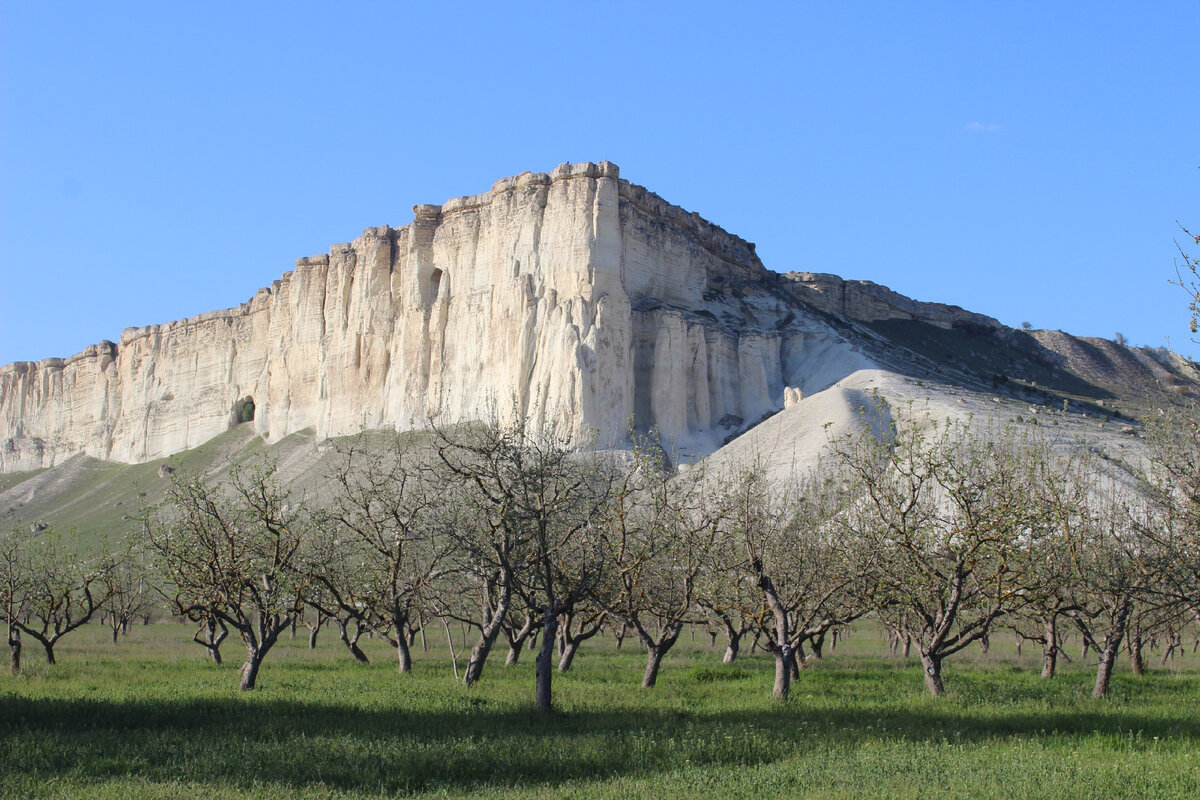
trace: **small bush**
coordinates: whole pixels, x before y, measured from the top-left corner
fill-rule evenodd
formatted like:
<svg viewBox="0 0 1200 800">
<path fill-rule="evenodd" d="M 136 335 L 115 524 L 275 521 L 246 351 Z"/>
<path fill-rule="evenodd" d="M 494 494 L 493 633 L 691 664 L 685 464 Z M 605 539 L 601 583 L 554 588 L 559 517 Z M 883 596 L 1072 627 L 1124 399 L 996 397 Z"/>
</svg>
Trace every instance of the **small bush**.
<svg viewBox="0 0 1200 800">
<path fill-rule="evenodd" d="M 253 399 L 248 397 L 242 402 L 237 414 L 237 419 L 239 423 L 245 423 L 253 420 L 255 413 L 255 405 Z"/>
</svg>

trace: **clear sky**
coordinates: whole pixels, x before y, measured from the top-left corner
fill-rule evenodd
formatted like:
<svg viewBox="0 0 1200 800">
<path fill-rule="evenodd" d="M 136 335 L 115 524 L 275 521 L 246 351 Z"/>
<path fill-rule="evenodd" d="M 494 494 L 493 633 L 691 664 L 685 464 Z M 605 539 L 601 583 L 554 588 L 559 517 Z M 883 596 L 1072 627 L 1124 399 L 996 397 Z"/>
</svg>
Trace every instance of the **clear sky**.
<svg viewBox="0 0 1200 800">
<path fill-rule="evenodd" d="M 373 225 L 408 223 L 413 205 L 487 190 L 496 179 L 569 161 L 613 160 L 625 177 L 753 242 L 770 269 L 819 271 L 876 281 L 914 298 L 956 304 L 1004 321 L 1111 338 L 1119 330 L 1133 343 L 1200 351 L 1187 337 L 1185 296 L 1171 286 L 1179 221 L 1200 229 L 1200 2 L 1113 3 L 413 3 L 68 3 L 0 1 L 0 363 L 68 355 L 124 329 L 237 305 L 307 255 L 322 253 Z"/>
</svg>

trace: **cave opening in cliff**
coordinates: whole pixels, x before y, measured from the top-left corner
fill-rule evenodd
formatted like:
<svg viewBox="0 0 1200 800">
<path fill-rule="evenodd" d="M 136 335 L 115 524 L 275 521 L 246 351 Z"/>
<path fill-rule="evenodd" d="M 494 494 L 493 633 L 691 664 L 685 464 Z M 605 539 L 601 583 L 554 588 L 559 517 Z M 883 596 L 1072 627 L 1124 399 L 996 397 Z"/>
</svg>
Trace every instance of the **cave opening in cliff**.
<svg viewBox="0 0 1200 800">
<path fill-rule="evenodd" d="M 232 420 L 234 425 L 252 421 L 254 420 L 255 412 L 255 403 L 252 396 L 248 396 L 235 402 L 233 409 Z"/>
</svg>

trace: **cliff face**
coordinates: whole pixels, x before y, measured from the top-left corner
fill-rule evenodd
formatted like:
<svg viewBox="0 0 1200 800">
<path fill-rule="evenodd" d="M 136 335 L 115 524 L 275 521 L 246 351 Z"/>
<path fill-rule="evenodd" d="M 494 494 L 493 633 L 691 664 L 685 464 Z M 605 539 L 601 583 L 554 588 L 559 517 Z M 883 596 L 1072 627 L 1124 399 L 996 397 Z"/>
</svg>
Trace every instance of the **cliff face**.
<svg viewBox="0 0 1200 800">
<path fill-rule="evenodd" d="M 119 462 L 145 462 L 195 447 L 236 424 L 245 401 L 253 400 L 253 429 L 271 442 L 309 428 L 320 438 L 382 428 L 404 429 L 466 420 L 523 417 L 606 447 L 627 443 L 631 429 L 656 430 L 685 453 L 706 454 L 765 417 L 866 368 L 879 367 L 991 391 L 1009 378 L 1089 397 L 1200 395 L 1189 366 L 1176 357 L 1048 331 L 1016 331 L 957 307 L 913 301 L 877 284 L 824 274 L 768 272 L 756 256 L 753 245 L 619 177 L 615 164 L 562 165 L 548 175 L 527 173 L 499 181 L 484 194 L 414 207 L 414 220 L 404 228 L 372 227 L 351 243 L 334 245 L 328 254 L 308 258 L 239 307 L 162 325 L 125 330 L 119 343 L 101 342 L 72 357 L 0 366 L 0 472 L 52 467 L 79 453 Z"/>
<path fill-rule="evenodd" d="M 947 330 L 959 327 L 971 327 L 983 331 L 995 331 L 1003 329 L 1003 325 L 993 318 L 966 311 L 960 307 L 914 300 L 873 282 L 861 280 L 845 280 L 835 275 L 825 273 L 789 272 L 783 276 L 790 282 L 789 289 L 797 298 L 812 306 L 864 322 L 887 320 L 917 321 Z"/>
<path fill-rule="evenodd" d="M 253 428 L 271 441 L 309 427 L 322 437 L 386 427 L 403 428 L 522 413 L 536 425 L 553 424 L 606 446 L 627 440 L 629 420 L 701 449 L 712 449 L 730 432 L 782 406 L 786 386 L 806 386 L 806 356 L 836 338 L 816 320 L 795 319 L 795 301 L 760 288 L 777 282 L 754 255 L 753 246 L 619 178 L 615 164 L 562 165 L 550 174 L 526 174 L 499 181 L 487 193 L 414 208 L 414 222 L 402 228 L 376 227 L 320 256 L 299 259 L 296 268 L 237 308 L 161 325 L 125 330 L 119 343 L 102 342 L 69 359 L 13 363 L 0 369 L 0 471 L 15 471 L 54 465 L 77 453 L 124 462 L 143 462 L 191 448 L 231 427 L 245 398 L 255 402 Z"/>
</svg>

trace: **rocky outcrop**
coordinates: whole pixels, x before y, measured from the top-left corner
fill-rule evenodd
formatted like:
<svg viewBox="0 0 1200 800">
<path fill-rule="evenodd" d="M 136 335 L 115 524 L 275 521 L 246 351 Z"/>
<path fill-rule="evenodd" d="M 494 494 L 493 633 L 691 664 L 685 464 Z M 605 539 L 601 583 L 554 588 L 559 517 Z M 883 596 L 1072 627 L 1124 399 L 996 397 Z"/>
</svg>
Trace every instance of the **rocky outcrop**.
<svg viewBox="0 0 1200 800">
<path fill-rule="evenodd" d="M 714 448 L 732 430 L 783 406 L 786 386 L 815 391 L 808 355 L 837 346 L 838 338 L 784 294 L 762 288 L 778 282 L 760 263 L 752 245 L 620 178 L 615 164 L 562 165 L 549 174 L 529 173 L 499 181 L 486 193 L 414 208 L 414 220 L 403 228 L 371 227 L 351 243 L 334 245 L 328 254 L 299 259 L 295 268 L 240 306 L 171 323 L 125 330 L 118 343 L 102 342 L 71 358 L 0 367 L 0 470 L 11 471 L 50 466 L 79 453 L 122 462 L 143 462 L 196 446 L 243 420 L 270 441 L 307 428 L 322 438 L 376 428 L 400 428 L 516 414 L 611 446 L 627 440 L 630 423 L 702 449 Z"/>
<path fill-rule="evenodd" d="M 786 286 L 798 299 L 815 307 L 864 322 L 887 320 L 914 320 L 945 329 L 971 327 L 981 331 L 995 331 L 1004 327 L 1001 323 L 990 317 L 966 311 L 960 307 L 913 300 L 878 284 L 862 280 L 845 280 L 833 274 L 802 272 L 788 272 L 784 276 L 787 280 Z"/>
<path fill-rule="evenodd" d="M 809 399 L 852 374 L 877 367 L 972 381 L 1018 378 L 1050 385 L 1066 374 L 1071 393 L 1097 397 L 1096 387 L 1133 387 L 1145 396 L 1197 396 L 1191 368 L 1175 356 L 1047 331 L 1016 331 L 957 307 L 914 301 L 876 284 L 803 271 L 779 275 L 765 269 L 751 244 L 621 178 L 615 164 L 576 164 L 500 180 L 486 193 L 413 208 L 414 220 L 404 227 L 369 227 L 354 241 L 297 261 L 295 268 L 240 306 L 162 325 L 127 329 L 116 343 L 103 341 L 70 358 L 0 366 L 0 472 L 52 467 L 81 454 L 121 462 L 146 462 L 194 447 L 237 425 L 274 441 L 306 429 L 321 438 L 383 428 L 404 429 L 466 420 L 519 417 L 607 447 L 628 443 L 631 429 L 656 432 L 685 454 L 706 454 L 783 408 L 802 418 L 828 406 Z"/>
</svg>

